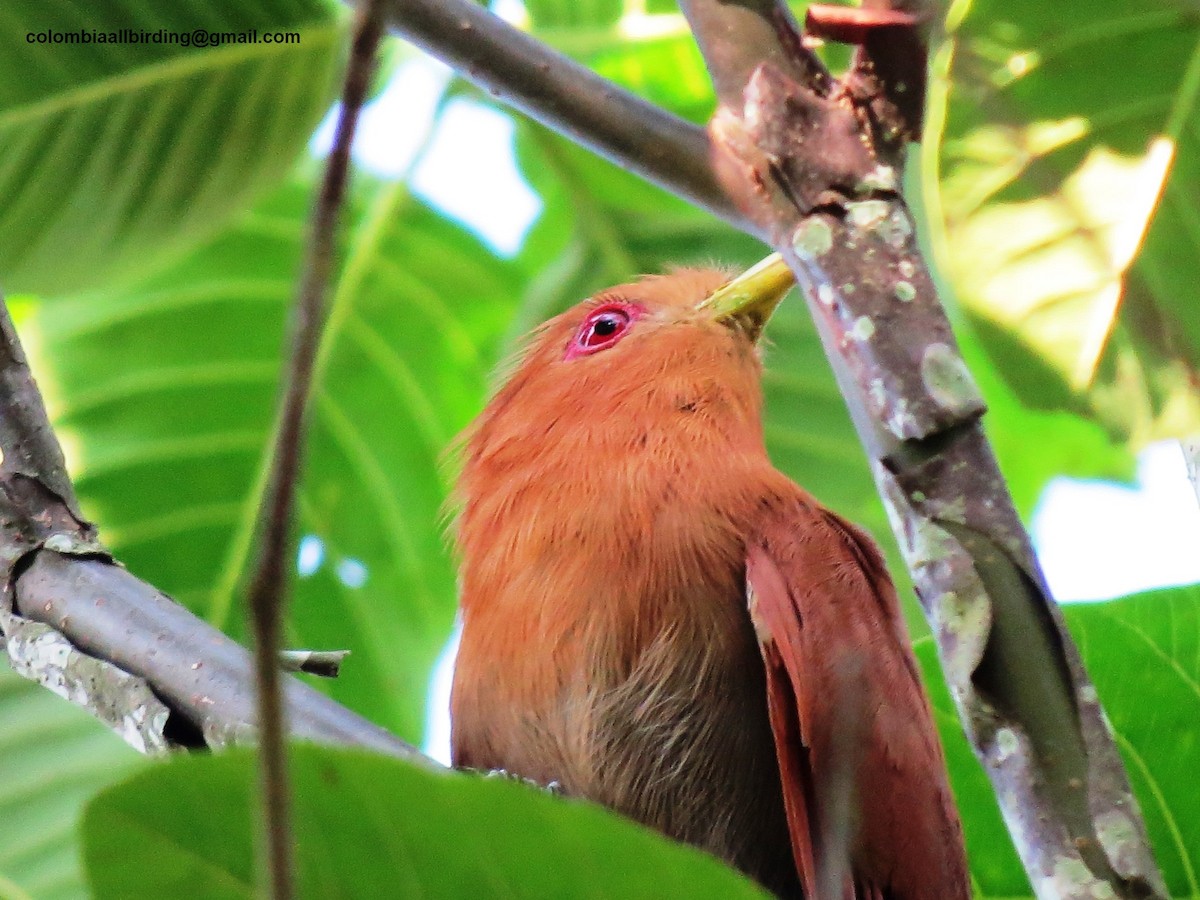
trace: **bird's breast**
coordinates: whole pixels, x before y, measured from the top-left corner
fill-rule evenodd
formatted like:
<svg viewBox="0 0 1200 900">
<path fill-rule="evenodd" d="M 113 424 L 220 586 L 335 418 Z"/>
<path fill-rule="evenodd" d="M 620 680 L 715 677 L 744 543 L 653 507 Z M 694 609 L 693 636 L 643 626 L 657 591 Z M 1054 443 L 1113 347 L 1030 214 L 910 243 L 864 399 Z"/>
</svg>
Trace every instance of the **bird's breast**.
<svg viewBox="0 0 1200 900">
<path fill-rule="evenodd" d="M 455 763 L 480 768 L 502 768 L 543 783 L 558 781 L 567 792 L 594 800 L 759 873 L 763 882 L 786 886 L 791 865 L 761 659 L 745 604 L 743 540 L 737 510 L 697 497 L 695 481 L 658 480 L 659 493 L 630 504 L 610 484 L 609 505 L 581 520 L 570 508 L 541 509 L 522 527 L 495 528 L 492 545 L 465 560 L 463 584 L 464 629 L 453 699 Z"/>
</svg>

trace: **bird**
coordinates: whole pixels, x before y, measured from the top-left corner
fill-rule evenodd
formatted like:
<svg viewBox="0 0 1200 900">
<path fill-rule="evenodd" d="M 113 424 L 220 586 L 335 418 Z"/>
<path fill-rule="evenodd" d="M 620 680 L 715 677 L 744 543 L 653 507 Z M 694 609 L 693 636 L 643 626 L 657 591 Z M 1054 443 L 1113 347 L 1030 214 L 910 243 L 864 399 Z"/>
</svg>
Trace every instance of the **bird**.
<svg viewBox="0 0 1200 900">
<path fill-rule="evenodd" d="M 962 834 L 938 737 L 893 583 L 874 541 L 772 466 L 764 443 L 760 335 L 794 279 L 785 262 L 775 254 L 737 277 L 717 268 L 681 268 L 604 290 L 535 328 L 503 381 L 461 439 L 453 531 L 460 563 L 461 638 L 451 689 L 451 758 L 457 768 L 507 773 L 597 803 L 725 861 L 780 897 L 839 900 L 964 900 L 972 896 Z"/>
</svg>

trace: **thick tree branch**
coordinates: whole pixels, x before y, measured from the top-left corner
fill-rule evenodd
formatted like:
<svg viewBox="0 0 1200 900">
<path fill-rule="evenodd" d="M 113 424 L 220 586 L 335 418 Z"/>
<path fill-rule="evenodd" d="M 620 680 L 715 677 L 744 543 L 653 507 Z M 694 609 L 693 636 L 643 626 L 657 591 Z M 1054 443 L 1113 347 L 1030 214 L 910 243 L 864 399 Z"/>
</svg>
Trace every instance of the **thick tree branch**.
<svg viewBox="0 0 1200 900">
<path fill-rule="evenodd" d="M 503 102 L 610 161 L 687 200 L 746 232 L 758 235 L 757 228 L 736 209 L 714 178 L 708 162 L 708 140 L 704 130 L 626 91 L 506 23 L 473 0 L 384 0 L 387 25 L 400 35 L 455 68 L 459 74 Z"/>
<path fill-rule="evenodd" d="M 780 34 L 772 47 L 763 45 L 786 19 L 785 5 L 767 0 L 682 0 L 722 100 L 711 126 L 717 170 L 742 209 L 768 232 L 797 275 L 880 488 L 936 640 L 942 665 L 969 738 L 988 773 L 1035 892 L 1042 898 L 1167 896 L 1149 849 L 1142 820 L 1094 688 L 1048 589 L 979 421 L 985 408 L 963 361 L 914 237 L 912 217 L 897 190 L 907 137 L 917 133 L 919 110 L 899 99 L 925 85 L 899 82 L 924 71 L 905 62 L 897 48 L 920 46 L 916 19 L 906 24 L 882 15 L 855 37 L 863 43 L 846 78 L 832 81 L 795 35 Z M 799 56 L 785 67 L 777 64 L 781 54 Z M 748 10 L 760 21 L 746 25 Z"/>
<path fill-rule="evenodd" d="M 0 475 L 7 486 L 18 475 L 42 482 L 47 490 L 52 491 L 81 522 L 74 491 L 66 472 L 62 451 L 50 425 L 42 399 L 34 381 L 11 319 L 5 306 L 0 311 L 0 401 Z"/>
</svg>

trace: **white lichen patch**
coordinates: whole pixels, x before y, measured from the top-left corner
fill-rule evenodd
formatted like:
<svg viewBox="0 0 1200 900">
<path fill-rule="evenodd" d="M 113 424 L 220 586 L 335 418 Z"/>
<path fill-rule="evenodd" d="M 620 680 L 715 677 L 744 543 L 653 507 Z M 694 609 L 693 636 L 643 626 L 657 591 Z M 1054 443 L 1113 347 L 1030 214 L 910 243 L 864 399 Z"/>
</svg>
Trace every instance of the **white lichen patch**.
<svg viewBox="0 0 1200 900">
<path fill-rule="evenodd" d="M 830 225 L 822 219 L 812 218 L 804 221 L 799 225 L 793 235 L 792 242 L 793 249 L 803 259 L 816 259 L 829 252 L 833 245 L 833 234 Z"/>
<path fill-rule="evenodd" d="M 982 659 L 992 624 L 991 604 L 981 585 L 966 584 L 966 591 L 946 591 L 939 596 L 935 609 L 935 622 L 942 651 L 943 664 L 948 682 L 966 684 Z"/>
<path fill-rule="evenodd" d="M 984 409 L 984 403 L 978 388 L 960 355 L 952 348 L 944 343 L 937 342 L 929 345 L 922 356 L 920 370 L 923 384 L 930 398 L 939 406 L 957 415 L 964 416 Z"/>
<path fill-rule="evenodd" d="M 916 294 L 915 288 L 909 281 L 903 280 L 898 280 L 894 286 L 894 294 L 896 298 L 902 302 L 910 302 L 915 298 Z"/>
<path fill-rule="evenodd" d="M 9 659 L 15 672 L 38 683 L 67 700 L 86 709 L 141 753 L 162 752 L 170 746 L 163 732 L 169 714 L 167 709 L 143 680 L 126 672 L 107 662 L 82 653 L 64 636 L 49 626 L 8 615 L 4 623 Z"/>
<path fill-rule="evenodd" d="M 891 412 L 885 419 L 885 424 L 891 433 L 901 438 L 906 438 L 916 429 L 917 423 L 916 417 L 912 413 L 907 399 L 902 397 L 897 400 Z"/>
<path fill-rule="evenodd" d="M 891 205 L 887 200 L 865 200 L 846 204 L 847 220 L 852 227 L 864 232 L 872 232 L 881 226 L 889 216 Z"/>
<path fill-rule="evenodd" d="M 816 296 L 819 302 L 827 306 L 831 306 L 834 304 L 836 297 L 835 293 L 831 285 L 827 283 L 822 283 L 817 288 Z"/>
<path fill-rule="evenodd" d="M 917 568 L 941 562 L 954 553 L 958 545 L 954 539 L 947 531 L 925 517 L 915 517 L 913 524 L 907 531 L 908 539 L 901 548 L 911 568 Z"/>
<path fill-rule="evenodd" d="M 1120 808 L 1110 808 L 1096 817 L 1096 835 L 1107 856 L 1114 864 L 1118 871 L 1134 871 L 1142 868 L 1142 858 L 1143 848 L 1141 834 L 1134 820 Z M 1118 803 L 1126 807 L 1133 806 L 1132 796 L 1125 802 L 1118 798 Z"/>
<path fill-rule="evenodd" d="M 897 267 L 898 272 L 902 278 L 909 279 L 915 276 L 916 271 L 916 267 L 912 261 L 907 259 L 903 259 L 898 262 Z"/>
<path fill-rule="evenodd" d="M 896 250 L 903 250 L 914 233 L 913 223 L 906 210 L 900 204 L 882 200 L 865 200 L 846 204 L 847 221 L 854 230 L 871 235 Z"/>
<path fill-rule="evenodd" d="M 965 522 L 966 518 L 966 499 L 960 495 L 952 498 L 941 503 L 937 511 L 937 515 L 940 519 L 958 522 Z"/>
<path fill-rule="evenodd" d="M 1101 814 L 1096 818 L 1096 832 L 1098 838 L 1110 855 L 1118 855 L 1119 849 L 1124 845 L 1137 840 L 1137 830 L 1128 815 L 1121 811 L 1113 809 Z"/>
<path fill-rule="evenodd" d="M 876 410 L 881 410 L 886 406 L 887 400 L 887 393 L 885 385 L 881 378 L 875 378 L 871 380 L 868 391 L 868 395 L 871 402 Z"/>
<path fill-rule="evenodd" d="M 914 232 L 914 226 L 906 211 L 896 206 L 878 231 L 881 237 L 895 250 L 903 250 L 908 243 Z"/>
<path fill-rule="evenodd" d="M 1002 727 L 995 733 L 996 755 L 996 762 L 1004 762 L 1019 750 L 1020 742 L 1015 732 L 1010 727 Z"/>
<path fill-rule="evenodd" d="M 1066 900 L 1083 900 L 1088 897 L 1094 900 L 1112 900 L 1115 896 L 1112 887 L 1094 876 L 1085 864 L 1078 858 L 1061 856 L 1056 860 L 1053 875 L 1042 880 L 1038 896 L 1062 898 Z"/>
<path fill-rule="evenodd" d="M 860 181 L 857 187 L 860 193 L 864 193 L 872 191 L 893 191 L 897 189 L 898 182 L 896 170 L 890 166 L 879 164 Z"/>
<path fill-rule="evenodd" d="M 56 532 L 45 539 L 43 546 L 47 549 L 66 555 L 92 555 L 103 552 L 103 547 L 94 541 L 81 540 L 78 536 L 65 532 Z"/>
<path fill-rule="evenodd" d="M 862 342 L 870 340 L 874 335 L 876 330 L 874 322 L 867 316 L 861 316 L 856 319 L 851 328 L 847 332 L 850 337 L 858 341 Z"/>
<path fill-rule="evenodd" d="M 1079 696 L 1082 701 L 1090 703 L 1099 701 L 1098 693 L 1095 687 L 1090 684 L 1084 684 L 1079 690 Z"/>
</svg>

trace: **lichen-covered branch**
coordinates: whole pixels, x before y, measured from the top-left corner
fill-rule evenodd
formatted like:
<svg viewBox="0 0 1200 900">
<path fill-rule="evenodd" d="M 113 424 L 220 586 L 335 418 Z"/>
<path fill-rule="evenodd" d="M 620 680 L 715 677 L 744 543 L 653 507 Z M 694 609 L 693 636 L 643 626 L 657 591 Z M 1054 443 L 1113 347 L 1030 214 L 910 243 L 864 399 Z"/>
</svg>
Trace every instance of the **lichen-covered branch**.
<svg viewBox="0 0 1200 900">
<path fill-rule="evenodd" d="M 770 235 L 798 278 L 872 467 L 935 637 L 947 681 L 969 739 L 987 772 L 1036 894 L 1041 898 L 1166 897 L 1165 888 L 1148 847 L 1143 823 L 1103 710 L 1045 582 L 981 426 L 984 405 L 961 356 L 914 236 L 913 219 L 898 190 L 905 145 L 918 132 L 920 109 L 904 98 L 924 92 L 920 20 L 863 9 L 858 29 L 845 32 L 860 44 L 849 74 L 834 80 L 790 29 L 784 5 L 767 0 L 683 0 L 685 10 L 713 75 L 722 105 L 710 124 L 715 167 L 737 204 Z M 781 66 L 780 54 L 798 57 Z M 919 53 L 917 65 L 903 53 Z M 747 27 L 748 12 L 760 19 Z"/>
</svg>

